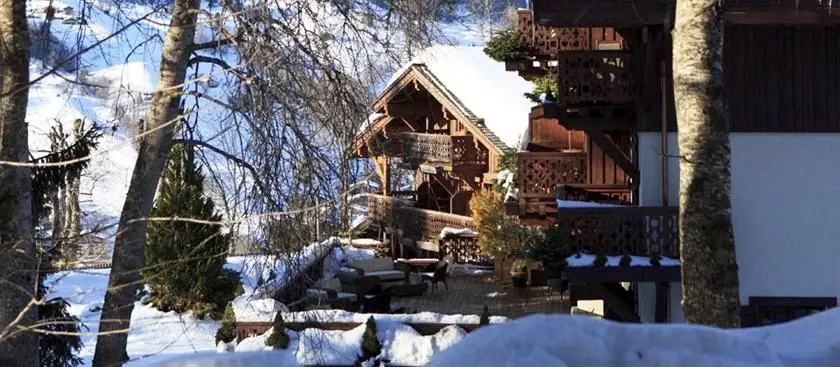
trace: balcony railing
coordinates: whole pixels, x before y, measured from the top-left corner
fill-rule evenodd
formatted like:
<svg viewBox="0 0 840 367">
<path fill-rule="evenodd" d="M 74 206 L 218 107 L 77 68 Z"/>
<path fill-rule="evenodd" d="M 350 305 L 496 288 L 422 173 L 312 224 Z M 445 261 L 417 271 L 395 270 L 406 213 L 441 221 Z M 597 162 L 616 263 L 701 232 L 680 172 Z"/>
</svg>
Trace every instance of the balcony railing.
<svg viewBox="0 0 840 367">
<path fill-rule="evenodd" d="M 403 160 L 409 162 L 422 162 L 429 163 L 450 164 L 452 161 L 452 138 L 448 135 L 412 133 L 402 133 L 400 137 L 403 149 Z"/>
<path fill-rule="evenodd" d="M 371 222 L 402 231 L 402 236 L 417 240 L 438 243 L 440 252 L 444 254 L 453 256 L 457 262 L 475 262 L 482 263 L 487 262 L 488 257 L 480 251 L 476 237 L 468 237 L 456 236 L 439 239 L 442 230 L 446 228 L 463 229 L 463 228 L 476 229 L 471 217 L 417 208 L 413 207 L 409 202 L 392 197 L 377 195 L 368 195 L 368 217 Z"/>
<path fill-rule="evenodd" d="M 610 256 L 632 255 L 637 256 L 652 256 L 656 255 L 674 258 L 679 258 L 679 229 L 678 208 L 648 207 L 629 207 L 599 208 L 564 208 L 558 211 L 557 224 L 563 232 L 570 234 L 570 241 L 575 250 Z"/>
<path fill-rule="evenodd" d="M 576 51 L 564 52 L 559 55 L 558 90 L 558 102 L 562 105 L 577 105 L 602 102 L 614 104 L 631 103 L 634 99 L 634 83 L 633 54 L 626 51 Z"/>
<path fill-rule="evenodd" d="M 386 226 L 401 230 L 405 237 L 411 237 L 418 240 L 437 240 L 443 228 L 447 227 L 456 229 L 465 228 L 476 229 L 470 217 L 413 207 L 410 203 L 395 198 L 378 195 L 370 195 L 368 217 L 375 223 L 381 223 Z"/>
<path fill-rule="evenodd" d="M 560 184 L 586 184 L 588 164 L 586 152 L 519 152 L 518 157 L 518 185 L 521 198 L 554 198 L 556 194 L 556 186 Z"/>
<path fill-rule="evenodd" d="M 487 165 L 488 159 L 488 151 L 478 148 L 472 136 L 452 136 L 439 134 L 405 133 L 400 135 L 402 143 L 404 161 L 416 164 L 424 163 L 456 166 L 464 164 L 477 165 Z"/>
<path fill-rule="evenodd" d="M 586 27 L 563 28 L 546 26 L 533 23 L 533 19 L 529 10 L 520 10 L 518 13 L 518 20 L 520 40 L 520 44 L 530 55 L 552 59 L 556 57 L 561 51 L 586 50 L 590 50 L 590 28 Z"/>
</svg>

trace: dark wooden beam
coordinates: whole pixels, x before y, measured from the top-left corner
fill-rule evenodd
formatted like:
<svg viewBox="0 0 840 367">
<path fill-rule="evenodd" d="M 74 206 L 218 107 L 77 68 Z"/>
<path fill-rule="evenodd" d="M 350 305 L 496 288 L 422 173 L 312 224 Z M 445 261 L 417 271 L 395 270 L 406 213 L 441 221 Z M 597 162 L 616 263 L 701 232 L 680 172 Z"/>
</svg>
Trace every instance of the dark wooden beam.
<svg viewBox="0 0 840 367">
<path fill-rule="evenodd" d="M 622 170 L 633 178 L 634 183 L 638 184 L 639 175 L 639 171 L 635 164 L 620 150 L 616 144 L 605 135 L 603 131 L 590 127 L 584 127 L 583 129 L 587 134 L 607 155 L 611 157 Z"/>
<path fill-rule="evenodd" d="M 411 119 L 419 117 L 438 116 L 441 114 L 431 108 L 428 104 L 422 103 L 388 103 L 384 106 L 386 115 L 391 117 L 398 118 Z"/>
<path fill-rule="evenodd" d="M 563 27 L 600 26 L 609 26 L 617 28 L 624 27 L 637 27 L 649 25 L 662 24 L 668 5 L 661 4 L 659 0 L 637 0 L 633 1 L 613 0 L 602 0 L 598 1 L 584 0 L 569 0 L 565 1 L 549 0 L 532 0 L 534 16 L 534 23 L 541 25 Z"/>
<path fill-rule="evenodd" d="M 568 279 L 572 282 L 675 282 L 679 282 L 681 278 L 681 266 L 662 266 L 658 267 L 650 266 L 638 266 L 634 267 L 569 267 L 566 271 Z"/>
<path fill-rule="evenodd" d="M 655 286 L 655 310 L 654 321 L 657 323 L 664 323 L 668 322 L 668 307 L 670 284 L 667 282 L 657 282 Z"/>
<path fill-rule="evenodd" d="M 735 9 L 727 9 L 724 15 L 724 21 L 728 24 L 755 25 L 817 25 L 840 24 L 840 9 L 835 9 L 831 11 L 827 9 L 801 10 L 797 10 L 794 8 L 772 9 L 751 9 L 744 7 L 740 7 Z"/>
</svg>

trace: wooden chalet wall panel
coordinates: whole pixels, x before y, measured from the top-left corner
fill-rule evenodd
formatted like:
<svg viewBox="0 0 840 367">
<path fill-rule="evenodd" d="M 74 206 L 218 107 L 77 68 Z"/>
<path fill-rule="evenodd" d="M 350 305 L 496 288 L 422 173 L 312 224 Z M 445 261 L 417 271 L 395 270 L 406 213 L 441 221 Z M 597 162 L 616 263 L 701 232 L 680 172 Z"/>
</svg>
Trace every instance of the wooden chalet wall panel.
<svg viewBox="0 0 840 367">
<path fill-rule="evenodd" d="M 586 137 L 584 131 L 571 131 L 567 129 L 555 119 L 541 118 L 533 118 L 530 120 L 529 139 L 529 151 L 549 151 L 559 149 L 585 149 L 585 145 Z"/>
<path fill-rule="evenodd" d="M 735 132 L 840 132 L 840 40 L 840 27 L 791 26 L 777 27 L 742 26 L 728 26 L 726 30 L 725 75 L 731 130 Z"/>
<path fill-rule="evenodd" d="M 769 26 L 727 25 L 725 32 L 724 57 L 724 73 L 726 100 L 731 132 L 762 133 L 840 133 L 840 38 L 840 26 Z M 655 113 L 649 118 L 641 122 L 638 131 L 660 132 L 659 114 Z M 676 126 L 669 126 L 669 131 L 676 131 Z"/>
<path fill-rule="evenodd" d="M 589 146 L 590 152 L 589 157 L 590 161 L 588 175 L 589 173 L 589 184 L 596 184 L 613 185 L 611 184 L 624 185 L 629 183 L 629 176 L 619 167 L 615 161 L 594 142 L 590 138 Z M 614 134 L 608 133 L 607 136 L 614 140 L 622 151 L 629 151 L 630 141 L 630 136 L 625 134 Z"/>
</svg>

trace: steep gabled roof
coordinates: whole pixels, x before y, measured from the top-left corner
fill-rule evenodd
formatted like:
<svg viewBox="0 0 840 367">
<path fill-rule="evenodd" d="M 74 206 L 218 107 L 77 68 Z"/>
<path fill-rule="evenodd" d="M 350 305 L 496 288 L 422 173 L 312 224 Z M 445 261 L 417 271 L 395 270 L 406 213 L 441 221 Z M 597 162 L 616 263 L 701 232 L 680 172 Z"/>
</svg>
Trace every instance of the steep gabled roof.
<svg viewBox="0 0 840 367">
<path fill-rule="evenodd" d="M 484 54 L 481 47 L 449 46 L 438 45 L 427 48 L 411 62 L 405 65 L 392 77 L 384 91 L 380 95 L 375 105 L 385 102 L 412 80 L 417 80 L 439 101 L 472 125 L 467 127 L 500 151 L 517 147 L 528 126 L 528 117 L 533 103 L 526 98 L 524 93 L 533 91 L 533 84 L 520 78 L 518 74 L 506 71 L 503 63 L 494 61 Z"/>
</svg>

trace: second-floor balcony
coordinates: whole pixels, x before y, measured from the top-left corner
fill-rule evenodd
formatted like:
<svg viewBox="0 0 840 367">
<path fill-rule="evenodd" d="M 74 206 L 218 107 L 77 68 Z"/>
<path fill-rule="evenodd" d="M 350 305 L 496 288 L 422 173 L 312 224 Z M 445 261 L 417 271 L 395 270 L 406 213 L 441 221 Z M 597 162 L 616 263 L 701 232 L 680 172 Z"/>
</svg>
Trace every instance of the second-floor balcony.
<svg viewBox="0 0 840 367">
<path fill-rule="evenodd" d="M 518 157 L 518 184 L 520 197 L 524 199 L 533 198 L 553 198 L 556 193 L 556 186 L 562 184 L 583 184 L 587 182 L 588 159 L 586 152 L 519 152 Z"/>
<path fill-rule="evenodd" d="M 461 166 L 486 167 L 488 163 L 488 152 L 477 145 L 473 137 L 469 136 L 454 136 L 439 134 L 409 133 L 402 133 L 400 137 L 403 149 L 402 154 L 403 161 L 413 165 L 426 164 L 436 166 L 441 166 L 451 169 Z"/>
</svg>

